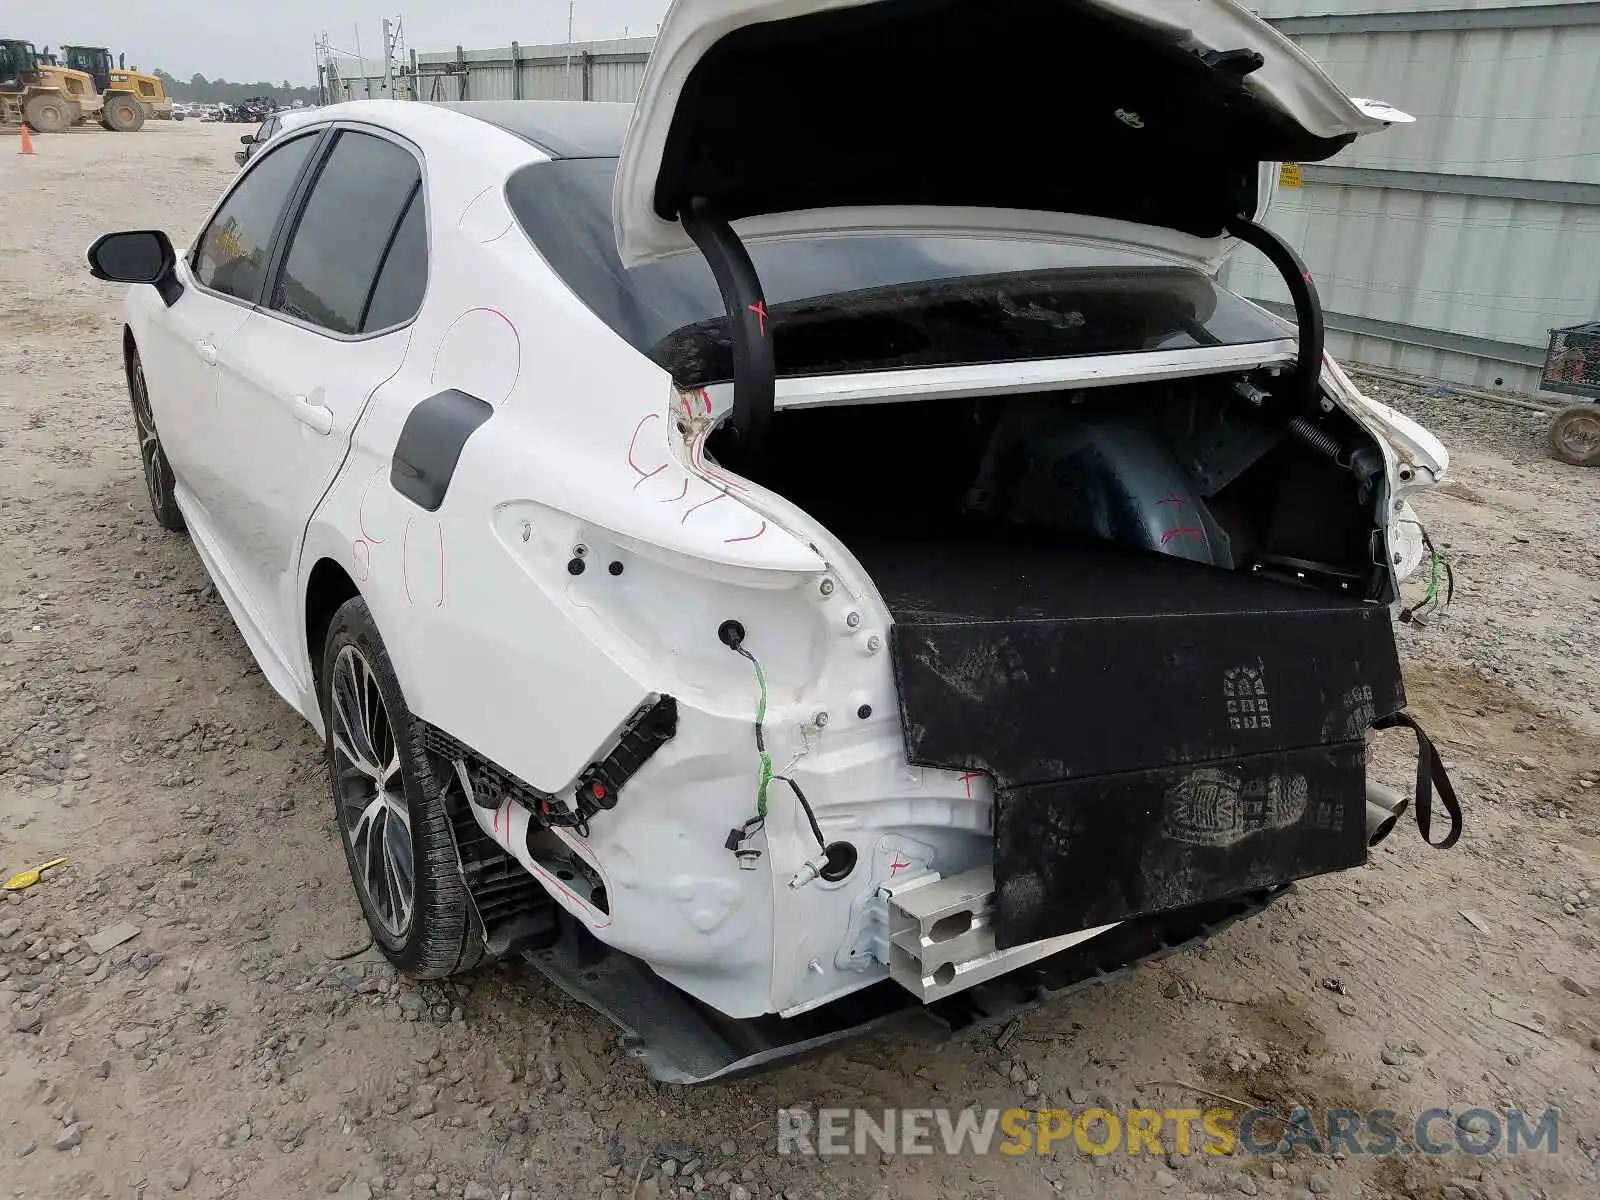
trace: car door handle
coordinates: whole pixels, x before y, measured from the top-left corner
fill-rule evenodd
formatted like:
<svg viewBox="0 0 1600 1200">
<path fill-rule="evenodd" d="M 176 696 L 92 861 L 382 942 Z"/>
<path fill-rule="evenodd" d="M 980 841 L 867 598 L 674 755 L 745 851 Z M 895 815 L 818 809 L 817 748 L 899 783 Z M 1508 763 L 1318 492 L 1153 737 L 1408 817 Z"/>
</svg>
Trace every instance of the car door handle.
<svg viewBox="0 0 1600 1200">
<path fill-rule="evenodd" d="M 218 361 L 218 348 L 206 338 L 201 338 L 195 342 L 195 349 L 198 355 L 209 365 L 215 366 Z"/>
<path fill-rule="evenodd" d="M 326 406 L 313 404 L 306 396 L 298 395 L 291 399 L 291 409 L 296 419 L 321 435 L 326 436 L 332 433 L 334 426 L 334 415 L 331 409 Z"/>
</svg>

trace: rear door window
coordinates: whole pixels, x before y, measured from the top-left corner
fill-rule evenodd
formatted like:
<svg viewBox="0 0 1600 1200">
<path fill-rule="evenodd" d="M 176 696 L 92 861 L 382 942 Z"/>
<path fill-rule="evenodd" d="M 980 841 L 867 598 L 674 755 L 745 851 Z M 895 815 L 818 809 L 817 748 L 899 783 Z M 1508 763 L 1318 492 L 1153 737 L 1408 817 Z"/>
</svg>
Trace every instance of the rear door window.
<svg viewBox="0 0 1600 1200">
<path fill-rule="evenodd" d="M 257 302 L 267 267 L 267 259 L 275 230 L 319 138 L 314 133 L 284 143 L 263 154 L 233 190 L 200 237 L 190 267 L 201 286 L 251 304 Z"/>
<path fill-rule="evenodd" d="M 351 130 L 342 130 L 321 166 L 290 239 L 283 266 L 271 290 L 269 308 L 336 334 L 352 335 L 361 332 L 375 281 L 422 179 L 416 156 L 391 140 Z"/>
<path fill-rule="evenodd" d="M 419 311 L 426 288 L 429 268 L 424 198 L 419 180 L 375 281 L 361 327 L 363 332 L 385 329 L 408 321 Z"/>
</svg>

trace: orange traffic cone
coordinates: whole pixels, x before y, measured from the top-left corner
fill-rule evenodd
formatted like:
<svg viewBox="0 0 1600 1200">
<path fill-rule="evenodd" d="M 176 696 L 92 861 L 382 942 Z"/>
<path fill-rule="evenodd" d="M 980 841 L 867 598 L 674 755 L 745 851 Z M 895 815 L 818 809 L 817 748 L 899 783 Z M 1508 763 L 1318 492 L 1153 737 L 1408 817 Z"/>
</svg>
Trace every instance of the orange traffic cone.
<svg viewBox="0 0 1600 1200">
<path fill-rule="evenodd" d="M 24 122 L 21 127 L 21 134 L 20 153 L 26 155 L 34 155 L 36 152 L 33 145 L 28 124 Z"/>
</svg>

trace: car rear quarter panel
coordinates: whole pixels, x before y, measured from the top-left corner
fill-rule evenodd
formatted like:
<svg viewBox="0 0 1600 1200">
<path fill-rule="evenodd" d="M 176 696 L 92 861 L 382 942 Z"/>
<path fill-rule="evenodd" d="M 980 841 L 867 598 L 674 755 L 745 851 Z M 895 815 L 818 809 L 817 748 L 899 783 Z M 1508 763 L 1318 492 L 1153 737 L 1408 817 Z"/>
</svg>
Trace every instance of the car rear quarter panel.
<svg viewBox="0 0 1600 1200">
<path fill-rule="evenodd" d="M 429 159 L 430 281 L 401 371 L 374 393 L 335 484 L 311 521 L 301 565 L 302 587 L 319 558 L 337 560 L 362 590 L 380 626 L 413 709 L 544 791 L 568 785 L 661 682 L 600 634 L 568 568 L 590 531 L 754 581 L 792 582 L 798 573 L 821 568 L 815 554 L 682 466 L 668 446 L 667 425 L 676 397 L 667 374 L 619 340 L 552 275 L 515 227 L 499 190 L 512 163 L 500 158 L 489 186 L 476 159 L 453 164 L 447 152 Z M 390 481 L 394 450 L 406 417 L 420 400 L 452 387 L 490 402 L 495 412 L 466 442 L 439 511 L 427 512 L 395 491 Z"/>
<path fill-rule="evenodd" d="M 779 629 L 805 630 L 822 561 L 814 551 L 688 466 L 670 435 L 700 397 L 680 397 L 665 372 L 622 342 L 555 278 L 513 223 L 499 188 L 515 164 L 501 157 L 493 186 L 479 186 L 465 164 L 429 161 L 431 252 L 429 290 L 400 371 L 373 394 L 336 481 L 310 522 L 300 568 L 302 588 L 322 558 L 340 563 L 369 603 L 412 710 L 537 788 L 559 794 L 605 752 L 629 717 L 655 693 L 681 697 L 679 734 L 630 782 L 625 804 L 596 827 L 587 847 L 614 897 L 608 923 L 590 926 L 613 946 L 648 955 L 656 967 L 734 1013 L 767 1011 L 773 940 L 769 877 L 739 870 L 721 839 L 753 811 L 758 762 L 750 739 L 756 687 L 749 665 L 715 640 L 716 625 L 733 614 Z M 486 400 L 494 412 L 467 438 L 438 511 L 426 511 L 392 487 L 393 454 L 407 416 L 425 398 L 452 387 Z M 776 676 L 814 678 L 822 647 L 802 633 L 770 651 Z M 671 872 L 648 865 L 671 848 Z"/>
</svg>

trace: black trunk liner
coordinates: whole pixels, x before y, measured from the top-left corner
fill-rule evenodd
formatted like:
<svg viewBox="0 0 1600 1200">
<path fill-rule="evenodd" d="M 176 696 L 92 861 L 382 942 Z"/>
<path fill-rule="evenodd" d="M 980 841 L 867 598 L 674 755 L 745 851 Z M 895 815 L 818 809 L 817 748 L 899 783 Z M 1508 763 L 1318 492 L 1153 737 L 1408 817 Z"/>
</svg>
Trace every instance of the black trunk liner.
<svg viewBox="0 0 1600 1200">
<path fill-rule="evenodd" d="M 891 649 L 909 760 L 925 765 L 988 772 L 996 780 L 997 937 L 1003 947 L 1357 864 L 1365 855 L 1364 733 L 1373 720 L 1404 707 L 1403 692 L 1388 610 L 1355 599 L 1057 534 L 962 528 L 907 538 L 855 539 L 850 543 L 894 614 Z"/>
</svg>

